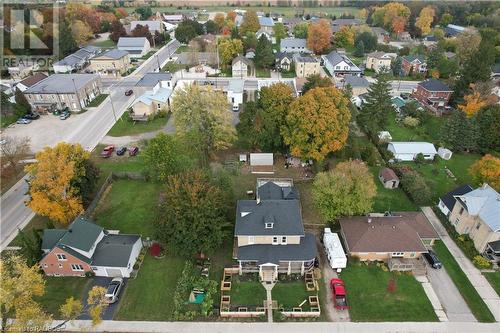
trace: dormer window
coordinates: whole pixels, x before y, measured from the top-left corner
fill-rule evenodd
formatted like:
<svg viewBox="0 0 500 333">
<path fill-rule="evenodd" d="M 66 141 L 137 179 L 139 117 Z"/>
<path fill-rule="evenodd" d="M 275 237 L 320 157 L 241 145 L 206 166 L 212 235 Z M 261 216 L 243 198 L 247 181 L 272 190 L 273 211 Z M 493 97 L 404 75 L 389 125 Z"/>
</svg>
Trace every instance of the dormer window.
<svg viewBox="0 0 500 333">
<path fill-rule="evenodd" d="M 265 228 L 268 229 L 272 229 L 274 224 L 275 223 L 267 222 L 265 224 Z"/>
</svg>

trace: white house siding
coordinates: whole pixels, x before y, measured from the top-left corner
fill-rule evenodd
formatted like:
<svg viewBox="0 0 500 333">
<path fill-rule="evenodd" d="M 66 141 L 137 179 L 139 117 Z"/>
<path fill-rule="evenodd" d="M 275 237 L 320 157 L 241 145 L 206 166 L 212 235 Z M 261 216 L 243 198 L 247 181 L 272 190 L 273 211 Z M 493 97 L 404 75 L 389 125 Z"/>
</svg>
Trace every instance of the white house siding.
<svg viewBox="0 0 500 333">
<path fill-rule="evenodd" d="M 53 65 L 53 69 L 56 74 L 61 73 L 70 73 L 73 69 L 73 67 L 68 65 Z"/>
<path fill-rule="evenodd" d="M 440 198 L 438 205 L 438 207 L 442 213 L 446 216 L 450 213 L 449 209 L 445 206 L 442 200 Z"/>
</svg>

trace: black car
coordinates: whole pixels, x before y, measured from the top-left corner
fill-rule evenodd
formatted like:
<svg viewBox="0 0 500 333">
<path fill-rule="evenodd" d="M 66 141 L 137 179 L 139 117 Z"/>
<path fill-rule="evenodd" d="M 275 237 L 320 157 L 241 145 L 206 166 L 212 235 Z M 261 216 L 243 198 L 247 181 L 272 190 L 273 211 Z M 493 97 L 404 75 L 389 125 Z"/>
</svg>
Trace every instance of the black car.
<svg viewBox="0 0 500 333">
<path fill-rule="evenodd" d="M 23 118 L 33 120 L 35 120 L 41 117 L 40 116 L 39 114 L 35 112 L 30 112 L 32 113 L 27 113 L 27 114 L 23 116 Z"/>
<path fill-rule="evenodd" d="M 120 147 L 116 152 L 117 155 L 120 156 L 124 155 L 127 150 L 127 147 Z"/>
<path fill-rule="evenodd" d="M 426 260 L 432 268 L 437 269 L 441 269 L 443 265 L 442 264 L 435 253 L 433 251 L 429 250 L 428 253 L 424 253 L 423 255 Z"/>
</svg>

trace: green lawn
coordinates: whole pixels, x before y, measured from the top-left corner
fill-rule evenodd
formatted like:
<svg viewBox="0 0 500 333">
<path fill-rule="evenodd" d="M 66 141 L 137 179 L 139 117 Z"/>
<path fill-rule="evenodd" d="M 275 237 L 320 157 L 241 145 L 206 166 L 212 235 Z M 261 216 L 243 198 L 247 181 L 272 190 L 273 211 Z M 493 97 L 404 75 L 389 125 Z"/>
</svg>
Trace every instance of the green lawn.
<svg viewBox="0 0 500 333">
<path fill-rule="evenodd" d="M 440 241 L 435 243 L 433 248 L 439 258 L 443 264 L 444 268 L 456 286 L 469 307 L 471 311 L 479 322 L 494 322 L 494 317 L 465 274 L 455 260 L 447 248 L 445 244 Z"/>
<path fill-rule="evenodd" d="M 266 292 L 264 288 L 260 282 L 256 281 L 241 281 L 237 278 L 233 278 L 231 286 L 231 290 L 229 294 L 231 298 L 230 303 L 231 306 L 247 306 L 252 307 L 259 306 L 263 306 L 263 301 L 266 300 Z"/>
<path fill-rule="evenodd" d="M 115 47 L 116 44 L 111 40 L 109 39 L 100 41 L 96 42 L 90 44 L 97 47 L 106 48 L 111 48 Z"/>
<path fill-rule="evenodd" d="M 87 286 L 91 280 L 86 278 L 74 277 L 45 277 L 45 294 L 39 300 L 43 310 L 55 317 L 55 319 L 60 318 L 59 308 L 64 304 L 69 297 L 73 297 L 78 300 L 82 300 L 84 295 L 83 294 Z"/>
<path fill-rule="evenodd" d="M 268 69 L 264 69 L 256 68 L 256 72 L 255 73 L 257 78 L 270 78 L 271 76 L 270 70 Z"/>
<path fill-rule="evenodd" d="M 356 264 L 356 265 L 350 264 L 346 269 L 342 271 L 341 276 L 346 285 L 347 292 L 350 309 L 349 311 L 352 321 L 363 322 L 379 322 L 383 321 L 392 322 L 404 321 L 427 322 L 438 321 L 434 311 L 421 285 L 412 275 L 402 274 L 401 275 L 389 272 L 385 272 L 380 268 L 375 265 Z M 392 293 L 387 292 L 388 283 L 391 278 L 394 278 L 396 282 L 396 291 Z"/>
<path fill-rule="evenodd" d="M 150 58 L 150 57 L 154 55 L 156 51 L 152 50 L 154 51 L 150 51 L 146 54 L 139 59 L 146 60 Z"/>
<path fill-rule="evenodd" d="M 190 50 L 190 47 L 187 45 L 182 45 L 178 47 L 175 53 L 178 54 L 183 53 L 181 52 L 186 52 Z"/>
<path fill-rule="evenodd" d="M 487 279 L 500 297 L 500 271 L 497 270 L 496 272 L 483 273 L 483 274 Z"/>
<path fill-rule="evenodd" d="M 131 157 L 126 154 L 122 156 L 118 156 L 115 154 L 109 158 L 104 158 L 100 157 L 100 154 L 105 145 L 99 144 L 93 151 L 91 156 L 91 160 L 100 168 L 101 172 L 101 177 L 103 181 L 111 171 L 120 172 L 142 172 L 145 168 L 144 161 L 140 151 L 137 156 Z"/>
<path fill-rule="evenodd" d="M 162 259 L 156 259 L 146 254 L 145 259 L 139 271 L 136 279 L 130 279 L 123 295 L 117 312 L 114 319 L 117 320 L 139 320 L 162 321 L 172 320 L 173 302 L 173 297 L 177 286 L 177 282 L 182 272 L 185 260 L 172 255 L 168 255 Z"/>
<path fill-rule="evenodd" d="M 281 77 L 284 78 L 295 78 L 296 76 L 296 74 L 294 70 L 289 71 L 281 72 Z"/>
<path fill-rule="evenodd" d="M 272 299 L 277 301 L 279 307 L 282 307 L 286 310 L 290 310 L 294 307 L 298 307 L 304 300 L 308 300 L 308 297 L 317 295 L 317 292 L 308 292 L 305 287 L 305 283 L 303 280 L 290 282 L 286 281 L 280 281 L 273 287 L 272 292 Z M 309 310 L 309 303 L 307 302 L 301 307 L 305 310 Z"/>
<path fill-rule="evenodd" d="M 162 128 L 168 123 L 169 116 L 165 117 L 157 117 L 151 120 L 145 121 L 137 121 L 135 122 L 130 119 L 128 112 L 125 112 L 122 116 L 114 125 L 107 134 L 107 135 L 116 137 L 123 136 L 133 135 L 160 130 Z"/>
<path fill-rule="evenodd" d="M 166 63 L 166 64 L 162 69 L 162 71 L 167 72 L 174 73 L 180 70 L 185 69 L 186 65 L 180 64 L 170 61 Z"/>
<path fill-rule="evenodd" d="M 109 95 L 110 94 L 100 94 L 90 102 L 87 106 L 88 107 L 96 107 L 100 105 Z"/>
<path fill-rule="evenodd" d="M 156 207 L 161 186 L 158 184 L 149 182 L 132 180 L 117 180 L 112 183 L 110 191 L 101 201 L 93 214 L 95 222 L 107 229 L 118 230 L 122 233 L 140 234 L 144 237 L 153 236 L 153 220 L 155 216 Z"/>
<path fill-rule="evenodd" d="M 15 114 L 6 116 L 2 114 L 0 117 L 0 127 L 3 128 L 4 128 L 16 122 L 19 117 L 16 115 Z"/>
<path fill-rule="evenodd" d="M 419 208 L 411 201 L 400 187 L 395 189 L 388 189 L 384 187 L 378 178 L 378 174 L 380 169 L 385 166 L 376 167 L 369 167 L 369 168 L 373 175 L 373 179 L 376 185 L 377 189 L 377 194 L 375 197 L 372 211 L 375 212 L 398 211 L 415 211 Z"/>
<path fill-rule="evenodd" d="M 27 234 L 28 238 L 32 236 L 32 230 L 41 229 L 46 229 L 50 221 L 47 217 L 36 215 L 30 220 L 30 221 L 23 229 L 23 231 Z M 20 237 L 18 234 L 11 242 L 8 246 L 20 246 L 21 244 Z"/>
</svg>

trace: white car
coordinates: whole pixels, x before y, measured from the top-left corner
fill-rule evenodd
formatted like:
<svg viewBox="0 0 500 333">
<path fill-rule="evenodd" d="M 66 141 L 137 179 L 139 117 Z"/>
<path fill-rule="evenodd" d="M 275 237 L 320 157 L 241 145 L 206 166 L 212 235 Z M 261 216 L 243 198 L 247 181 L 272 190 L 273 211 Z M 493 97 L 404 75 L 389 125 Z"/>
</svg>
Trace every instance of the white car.
<svg viewBox="0 0 500 333">
<path fill-rule="evenodd" d="M 118 277 L 117 278 L 113 278 L 108 287 L 105 295 L 105 299 L 108 304 L 110 304 L 114 303 L 118 300 L 118 296 L 120 292 L 123 285 L 123 279 Z"/>
<path fill-rule="evenodd" d="M 233 105 L 232 110 L 235 112 L 239 111 L 239 105 Z"/>
</svg>

